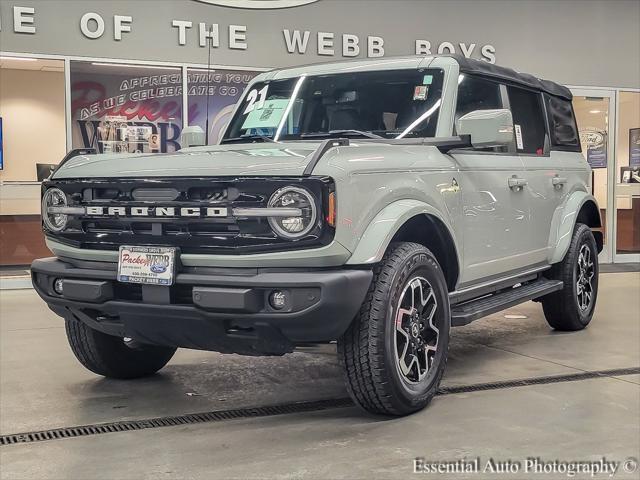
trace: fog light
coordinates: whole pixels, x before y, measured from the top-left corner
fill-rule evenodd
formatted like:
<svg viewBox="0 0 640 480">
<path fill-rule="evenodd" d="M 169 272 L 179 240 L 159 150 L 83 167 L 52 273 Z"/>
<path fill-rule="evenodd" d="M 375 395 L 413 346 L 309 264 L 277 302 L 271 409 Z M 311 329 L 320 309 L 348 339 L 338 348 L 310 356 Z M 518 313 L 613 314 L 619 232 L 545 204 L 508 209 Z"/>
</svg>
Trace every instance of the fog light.
<svg viewBox="0 0 640 480">
<path fill-rule="evenodd" d="M 63 279 L 57 278 L 59 279 L 55 279 L 53 286 L 54 290 L 57 294 L 62 295 L 63 293 Z"/>
<path fill-rule="evenodd" d="M 281 310 L 286 306 L 287 302 L 287 294 L 282 291 L 276 290 L 271 293 L 269 297 L 269 302 L 272 307 L 277 310 Z"/>
</svg>

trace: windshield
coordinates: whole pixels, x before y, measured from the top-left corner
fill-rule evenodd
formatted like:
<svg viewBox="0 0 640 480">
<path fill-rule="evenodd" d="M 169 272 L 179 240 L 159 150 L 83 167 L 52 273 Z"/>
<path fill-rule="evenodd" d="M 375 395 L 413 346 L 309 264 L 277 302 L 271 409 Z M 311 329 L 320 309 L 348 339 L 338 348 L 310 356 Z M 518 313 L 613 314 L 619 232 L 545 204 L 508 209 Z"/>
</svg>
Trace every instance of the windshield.
<svg viewBox="0 0 640 480">
<path fill-rule="evenodd" d="M 443 73 L 441 69 L 406 70 L 363 72 L 299 77 L 254 83 L 243 98 L 221 142 L 263 140 L 291 140 L 338 136 L 352 136 L 394 138 L 435 136 L 442 91 Z"/>
</svg>

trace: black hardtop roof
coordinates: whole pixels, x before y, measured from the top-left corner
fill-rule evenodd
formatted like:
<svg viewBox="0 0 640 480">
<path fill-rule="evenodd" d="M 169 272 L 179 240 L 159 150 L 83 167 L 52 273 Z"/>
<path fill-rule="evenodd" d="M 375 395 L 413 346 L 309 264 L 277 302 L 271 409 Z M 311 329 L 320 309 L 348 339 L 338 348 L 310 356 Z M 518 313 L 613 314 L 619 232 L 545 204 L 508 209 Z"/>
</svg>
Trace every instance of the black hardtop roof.
<svg viewBox="0 0 640 480">
<path fill-rule="evenodd" d="M 470 59 L 460 55 L 441 55 L 453 57 L 459 63 L 461 72 L 480 75 L 520 85 L 544 92 L 554 96 L 572 101 L 572 92 L 566 87 L 549 80 L 540 79 L 532 75 L 518 72 L 510 68 L 503 67 L 480 60 Z"/>
</svg>

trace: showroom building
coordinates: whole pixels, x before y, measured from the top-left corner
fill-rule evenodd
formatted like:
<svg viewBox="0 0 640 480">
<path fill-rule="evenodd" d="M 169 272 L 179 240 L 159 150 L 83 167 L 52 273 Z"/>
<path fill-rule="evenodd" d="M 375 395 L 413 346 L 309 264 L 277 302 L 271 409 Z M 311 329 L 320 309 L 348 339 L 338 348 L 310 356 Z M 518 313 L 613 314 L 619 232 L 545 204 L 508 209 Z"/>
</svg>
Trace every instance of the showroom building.
<svg viewBox="0 0 640 480">
<path fill-rule="evenodd" d="M 457 54 L 513 68 L 567 85 L 572 90 L 583 153 L 593 169 L 593 187 L 604 221 L 605 244 L 601 262 L 640 262 L 640 37 L 638 27 L 640 4 L 636 1 L 547 2 L 536 0 L 503 3 L 501 15 L 496 19 L 496 2 L 488 0 L 446 2 L 442 1 L 285 0 L 185 0 L 168 2 L 5 0 L 0 5 L 0 224 L 2 228 L 1 265 L 27 265 L 35 258 L 48 255 L 40 229 L 40 182 L 70 149 L 94 148 L 101 152 L 171 152 L 179 149 L 184 126 L 208 127 L 208 143 L 216 144 L 245 85 L 259 72 L 277 67 L 353 58 L 382 58 L 396 55 Z"/>
</svg>

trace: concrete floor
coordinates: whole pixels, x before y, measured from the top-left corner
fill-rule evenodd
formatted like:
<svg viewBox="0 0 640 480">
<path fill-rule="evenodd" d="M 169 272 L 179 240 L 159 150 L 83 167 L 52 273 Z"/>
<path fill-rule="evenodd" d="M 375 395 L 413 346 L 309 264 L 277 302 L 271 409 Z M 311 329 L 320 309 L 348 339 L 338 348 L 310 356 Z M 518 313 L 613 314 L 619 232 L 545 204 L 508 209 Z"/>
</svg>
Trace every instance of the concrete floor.
<svg viewBox="0 0 640 480">
<path fill-rule="evenodd" d="M 426 410 L 401 420 L 369 416 L 353 408 L 127 432 L 0 447 L 0 478 L 5 479 L 36 478 L 194 478 L 404 478 L 411 475 L 414 457 L 445 461 L 473 458 L 522 461 L 533 455 L 548 460 L 640 459 L 640 374 L 580 381 L 439 396 Z M 320 347 L 278 358 L 256 358 L 181 350 L 159 375 L 140 381 L 116 381 L 99 378 L 80 367 L 67 346 L 62 320 L 51 313 L 32 291 L 0 291 L 0 433 L 6 434 L 85 424 L 330 398 L 346 397 L 333 346 Z M 544 320 L 539 304 L 528 303 L 453 331 L 449 363 L 443 384 L 448 386 L 640 366 L 640 273 L 602 274 L 597 310 L 591 327 L 579 333 L 552 332 Z M 449 475 L 449 478 L 490 478 L 494 475 Z M 615 478 L 640 478 L 638 471 L 632 474 L 618 473 Z M 521 472 L 499 478 L 535 478 Z M 567 478 L 560 473 L 539 478 Z"/>
</svg>

